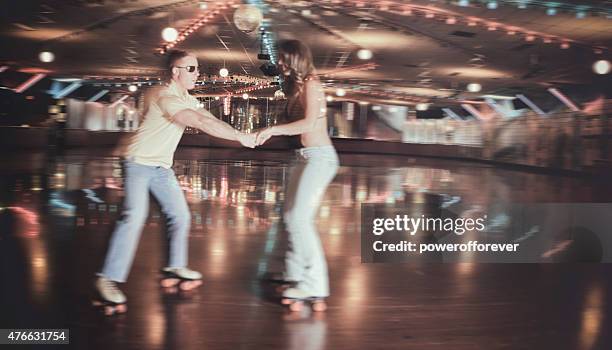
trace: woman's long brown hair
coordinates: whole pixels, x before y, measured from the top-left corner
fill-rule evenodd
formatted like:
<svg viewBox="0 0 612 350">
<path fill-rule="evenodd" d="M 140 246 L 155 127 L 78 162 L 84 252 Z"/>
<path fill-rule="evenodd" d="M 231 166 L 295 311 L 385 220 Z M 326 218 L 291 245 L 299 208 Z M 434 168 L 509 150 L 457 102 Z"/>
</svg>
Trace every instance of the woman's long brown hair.
<svg viewBox="0 0 612 350">
<path fill-rule="evenodd" d="M 305 78 L 315 73 L 315 68 L 313 62 L 312 54 L 309 48 L 305 44 L 298 40 L 288 40 L 280 43 L 279 46 L 279 54 L 283 61 L 290 71 L 290 75 L 285 77 L 284 90 L 287 97 L 298 97 L 302 92 Z"/>
</svg>

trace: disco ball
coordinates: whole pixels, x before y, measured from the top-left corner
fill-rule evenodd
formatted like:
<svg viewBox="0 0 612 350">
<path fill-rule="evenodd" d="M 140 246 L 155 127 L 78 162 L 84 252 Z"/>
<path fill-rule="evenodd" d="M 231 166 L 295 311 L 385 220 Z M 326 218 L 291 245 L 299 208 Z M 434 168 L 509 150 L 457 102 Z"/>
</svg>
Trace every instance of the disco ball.
<svg viewBox="0 0 612 350">
<path fill-rule="evenodd" d="M 233 16 L 233 20 L 236 27 L 240 30 L 246 33 L 249 33 L 257 29 L 260 25 L 263 19 L 263 15 L 260 9 L 255 6 L 251 5 L 240 5 L 235 11 Z"/>
</svg>

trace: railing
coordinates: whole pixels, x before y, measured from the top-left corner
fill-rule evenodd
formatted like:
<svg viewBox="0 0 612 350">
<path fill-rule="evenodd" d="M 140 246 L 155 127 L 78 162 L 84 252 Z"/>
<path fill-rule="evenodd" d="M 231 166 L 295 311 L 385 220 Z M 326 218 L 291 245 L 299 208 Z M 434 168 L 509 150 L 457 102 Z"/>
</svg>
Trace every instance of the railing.
<svg viewBox="0 0 612 350">
<path fill-rule="evenodd" d="M 475 150 L 476 158 L 487 160 L 557 169 L 586 170 L 592 167 L 602 167 L 612 170 L 612 109 L 605 109 L 598 115 L 588 115 L 578 112 L 560 112 L 543 115 L 528 113 L 517 117 L 507 118 L 498 117 L 485 120 L 427 119 L 408 119 L 404 116 L 393 121 L 392 127 L 372 114 L 360 113 L 347 114 L 330 105 L 328 109 L 330 134 L 337 138 L 349 137 L 354 140 L 364 139 L 423 145 L 464 146 Z M 206 106 L 211 112 L 237 129 L 247 132 L 284 122 L 284 101 L 252 100 L 234 101 L 230 115 L 224 115 L 221 102 L 210 103 Z M 133 122 L 123 125 L 113 110 L 85 108 L 84 104 L 69 104 L 69 113 L 66 128 L 96 131 L 134 131 L 138 118 L 134 117 Z M 190 134 L 200 134 L 199 130 L 186 130 Z M 378 128 L 386 131 L 378 133 L 371 131 Z"/>
<path fill-rule="evenodd" d="M 610 161 L 611 147 L 612 118 L 606 113 L 595 116 L 565 112 L 542 116 L 531 114 L 508 119 L 476 120 L 459 121 L 450 119 L 434 120 L 415 119 L 407 121 L 402 132 L 402 142 L 422 144 L 435 144 L 483 147 L 483 159 L 521 164 L 566 169 L 580 170 L 585 167 L 597 166 Z"/>
</svg>

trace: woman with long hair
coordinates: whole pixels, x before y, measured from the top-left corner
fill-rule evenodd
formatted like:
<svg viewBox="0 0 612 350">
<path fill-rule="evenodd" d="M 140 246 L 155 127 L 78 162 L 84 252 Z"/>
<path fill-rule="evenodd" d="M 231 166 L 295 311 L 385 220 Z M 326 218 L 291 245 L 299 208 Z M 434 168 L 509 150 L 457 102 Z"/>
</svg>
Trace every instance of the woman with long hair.
<svg viewBox="0 0 612 350">
<path fill-rule="evenodd" d="M 307 46 L 298 40 L 288 40 L 279 44 L 279 69 L 284 78 L 284 90 L 288 100 L 287 105 L 288 123 L 270 127 L 259 132 L 256 142 L 259 146 L 272 136 L 283 135 L 300 135 L 302 146 L 297 152 L 297 164 L 292 170 L 288 183 L 283 217 L 288 234 L 289 247 L 285 255 L 285 274 L 284 279 L 295 286 L 283 291 L 283 304 L 290 305 L 292 310 L 300 310 L 305 301 L 310 302 L 315 311 L 323 311 L 326 307 L 324 300 L 329 294 L 328 271 L 324 253 L 315 223 L 315 217 L 321 200 L 327 188 L 337 173 L 339 166 L 339 160 L 327 131 L 326 103 L 322 85 L 316 75 L 311 52 Z"/>
</svg>

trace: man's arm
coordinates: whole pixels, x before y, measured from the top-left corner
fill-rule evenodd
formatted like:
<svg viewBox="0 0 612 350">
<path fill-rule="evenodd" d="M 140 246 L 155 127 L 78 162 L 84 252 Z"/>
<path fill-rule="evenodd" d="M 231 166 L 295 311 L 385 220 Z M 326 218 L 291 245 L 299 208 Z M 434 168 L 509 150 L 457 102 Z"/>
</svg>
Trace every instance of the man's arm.
<svg viewBox="0 0 612 350">
<path fill-rule="evenodd" d="M 215 137 L 226 139 L 226 140 L 239 141 L 243 146 L 253 148 L 255 145 L 255 134 L 247 134 L 240 132 L 229 125 L 213 116 L 211 113 L 203 109 L 197 111 L 190 109 L 183 109 L 172 117 L 173 121 L 191 127 L 195 128 Z"/>
</svg>

